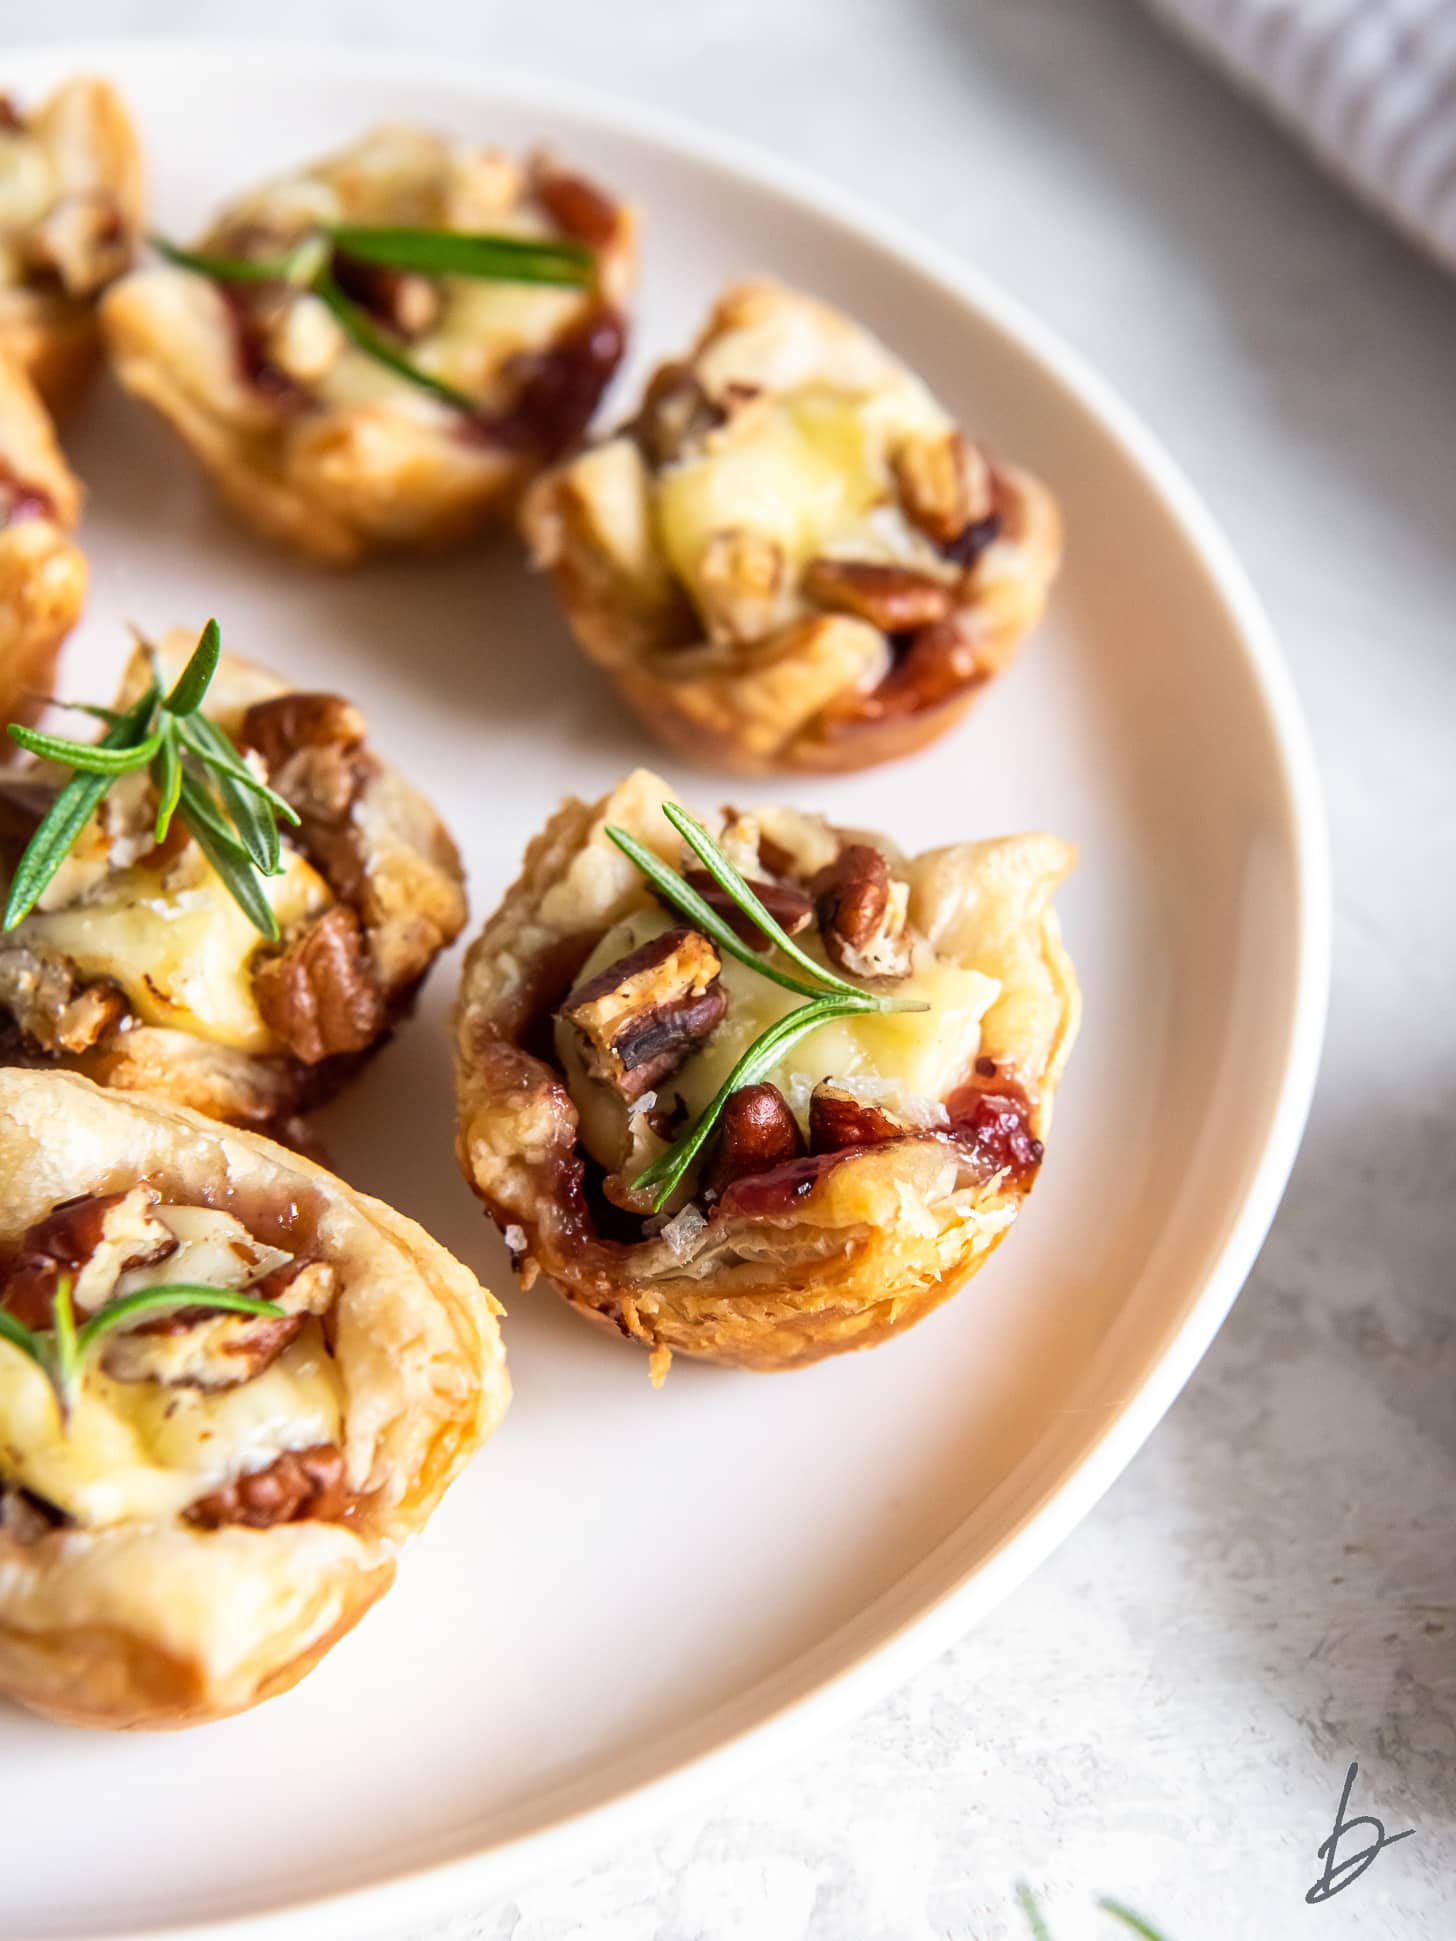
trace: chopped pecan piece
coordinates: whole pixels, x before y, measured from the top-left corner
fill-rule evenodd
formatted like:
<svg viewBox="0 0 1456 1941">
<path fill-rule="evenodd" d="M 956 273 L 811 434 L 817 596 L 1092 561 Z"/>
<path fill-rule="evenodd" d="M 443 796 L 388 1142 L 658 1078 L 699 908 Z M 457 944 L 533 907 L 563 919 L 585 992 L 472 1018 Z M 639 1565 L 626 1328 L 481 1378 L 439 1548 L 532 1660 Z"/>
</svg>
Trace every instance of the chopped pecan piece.
<svg viewBox="0 0 1456 1941">
<path fill-rule="evenodd" d="M 730 1096 L 722 1112 L 704 1175 L 703 1188 L 705 1199 L 719 1199 L 735 1182 L 804 1155 L 806 1148 L 801 1130 L 784 1096 L 775 1084 L 763 1082 L 742 1087 Z"/>
<path fill-rule="evenodd" d="M 165 1313 L 113 1337 L 104 1357 L 105 1372 L 120 1381 L 151 1381 L 212 1391 L 239 1386 L 265 1371 L 299 1335 L 308 1316 L 323 1316 L 333 1303 L 335 1272 L 329 1263 L 299 1258 L 286 1263 L 241 1291 L 256 1299 L 274 1302 L 288 1311 L 280 1317 L 249 1317 L 220 1313 L 201 1304 Z"/>
<path fill-rule="evenodd" d="M 264 1022 L 297 1058 L 310 1065 L 334 1055 L 361 1051 L 371 1045 L 385 1026 L 386 1001 L 369 959 L 367 945 L 358 915 L 345 904 L 335 904 L 301 931 L 277 956 L 260 958 L 253 972 L 253 994 Z"/>
<path fill-rule="evenodd" d="M 588 1072 L 630 1101 L 639 1097 L 671 1072 L 720 1024 L 728 1004 L 718 977 L 722 962 L 713 944 L 698 931 L 679 926 L 661 933 L 570 992 L 559 1013 L 581 1036 Z"/>
<path fill-rule="evenodd" d="M 300 1451 L 284 1452 L 267 1468 L 241 1476 L 192 1505 L 187 1513 L 188 1521 L 210 1530 L 236 1524 L 259 1530 L 304 1520 L 333 1521 L 343 1516 L 349 1504 L 343 1453 L 336 1445 L 322 1444 Z"/>
<path fill-rule="evenodd" d="M 810 897 L 794 885 L 749 876 L 747 881 L 769 913 L 789 935 L 796 935 L 813 923 L 814 907 Z M 743 941 L 756 948 L 766 948 L 770 940 L 704 868 L 693 867 L 682 871 L 683 877 Z"/>
<path fill-rule="evenodd" d="M 875 1146 L 905 1136 L 907 1128 L 882 1109 L 867 1103 L 847 1090 L 825 1080 L 815 1087 L 809 1105 L 810 1149 L 816 1155 L 842 1151 L 850 1148 Z"/>
<path fill-rule="evenodd" d="M 846 844 L 836 859 L 817 874 L 812 883 L 823 941 L 831 960 L 849 975 L 873 979 L 895 979 L 907 977 L 911 968 L 910 943 L 906 920 L 907 886 L 892 879 L 886 858 L 870 844 Z"/>
<path fill-rule="evenodd" d="M 241 741 L 262 755 L 271 777 L 279 774 L 291 756 L 302 750 L 328 747 L 352 750 L 363 743 L 367 729 L 364 717 L 351 702 L 330 693 L 291 691 L 257 702 L 247 710 L 242 723 Z"/>
<path fill-rule="evenodd" d="M 803 593 L 819 606 L 866 620 L 890 635 L 907 631 L 947 618 L 955 601 L 952 587 L 933 576 L 902 565 L 820 557 L 810 561 L 802 577 Z"/>
<path fill-rule="evenodd" d="M 994 510 L 994 475 L 983 454 L 954 430 L 935 436 L 924 435 L 907 439 L 894 454 L 893 467 L 902 505 L 908 518 L 939 546 L 946 547 L 959 538 L 967 526 L 988 516 Z"/>
<path fill-rule="evenodd" d="M 62 1203 L 24 1234 L 7 1274 L 0 1305 L 30 1329 L 47 1329 L 52 1326 L 54 1293 L 62 1273 L 72 1277 L 72 1304 L 78 1313 L 88 1313 L 105 1304 L 120 1274 L 129 1268 L 159 1262 L 177 1249 L 176 1236 L 152 1211 L 160 1198 L 154 1188 L 139 1184 L 126 1191 L 102 1195 L 82 1195 Z"/>
<path fill-rule="evenodd" d="M 70 965 L 46 958 L 21 945 L 12 943 L 0 951 L 0 1007 L 9 1012 L 25 1039 L 39 1052 L 76 1054 L 88 1049 L 126 1015 L 128 1007 L 123 994 L 114 986 L 100 981 L 77 987 Z"/>
<path fill-rule="evenodd" d="M 965 691 L 989 678 L 991 670 L 983 664 L 975 641 L 957 616 L 919 630 L 911 636 L 900 659 L 873 691 L 857 698 L 850 724 L 925 711 L 958 699 Z"/>
</svg>

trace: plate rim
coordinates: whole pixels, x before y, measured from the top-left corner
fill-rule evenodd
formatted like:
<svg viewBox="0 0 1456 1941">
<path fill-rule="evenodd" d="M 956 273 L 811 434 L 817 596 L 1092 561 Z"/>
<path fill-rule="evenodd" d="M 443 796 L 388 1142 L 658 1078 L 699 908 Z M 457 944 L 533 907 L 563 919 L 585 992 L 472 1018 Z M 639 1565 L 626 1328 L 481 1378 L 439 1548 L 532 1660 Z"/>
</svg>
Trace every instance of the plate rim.
<svg viewBox="0 0 1456 1941">
<path fill-rule="evenodd" d="M 1178 524 L 1224 609 L 1268 726 L 1284 793 L 1294 881 L 1293 954 L 1296 967 L 1280 1078 L 1247 1189 L 1181 1323 L 1151 1370 L 1078 1463 L 1035 1504 L 995 1550 L 832 1672 L 806 1672 L 801 1688 L 708 1749 L 678 1757 L 654 1776 L 542 1825 L 446 1861 L 406 1866 L 365 1886 L 309 1894 L 250 1914 L 78 1932 L 73 1941 L 349 1941 L 399 1922 L 422 1922 L 458 1913 L 469 1900 L 518 1886 L 575 1853 L 579 1858 L 738 1783 L 857 1716 L 964 1635 L 1040 1566 L 1086 1517 L 1151 1435 L 1209 1348 L 1251 1271 L 1285 1190 L 1307 1121 L 1321 1058 L 1330 985 L 1332 906 L 1328 831 L 1318 770 L 1301 702 L 1272 623 L 1232 544 L 1179 464 L 1109 380 L 1028 306 L 913 223 L 746 139 L 632 97 L 522 71 L 387 45 L 339 47 L 317 41 L 143 35 L 37 43 L 8 50 L 6 70 L 23 81 L 27 68 L 105 72 L 114 64 L 285 66 L 336 81 L 393 79 L 567 114 L 584 123 L 682 154 L 855 234 L 915 273 L 927 275 L 1030 358 L 1130 458 Z"/>
</svg>

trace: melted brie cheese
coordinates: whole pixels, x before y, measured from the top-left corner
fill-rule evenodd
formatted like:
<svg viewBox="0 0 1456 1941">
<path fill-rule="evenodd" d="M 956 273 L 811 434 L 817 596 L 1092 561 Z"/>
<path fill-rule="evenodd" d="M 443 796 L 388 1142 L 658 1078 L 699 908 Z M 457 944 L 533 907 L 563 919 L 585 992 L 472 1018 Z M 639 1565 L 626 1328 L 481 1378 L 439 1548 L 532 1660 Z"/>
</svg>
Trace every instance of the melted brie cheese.
<svg viewBox="0 0 1456 1941">
<path fill-rule="evenodd" d="M 893 1113 L 895 1089 L 914 1100 L 944 1100 L 966 1076 L 979 1049 L 981 1020 L 999 995 L 1000 982 L 978 971 L 940 960 L 922 943 L 911 975 L 893 986 L 895 997 L 925 1001 L 926 1011 L 871 1014 L 830 1021 L 799 1039 L 764 1076 L 791 1100 L 806 1099 L 818 1081 L 865 1076 L 888 1082 L 884 1103 Z M 769 1025 L 809 1000 L 771 982 L 735 958 L 724 956 L 721 980 L 729 1001 L 725 1019 L 703 1047 L 657 1087 L 660 1103 L 681 1097 L 690 1121 L 707 1107 L 744 1051 Z M 620 1161 L 620 1114 L 611 1120 L 599 1109 L 601 1088 L 586 1078 L 565 1039 L 570 1027 L 558 1024 L 557 1037 L 570 1090 L 582 1111 L 582 1137 L 593 1155 L 610 1168 Z M 676 921 L 657 909 L 636 913 L 604 937 L 581 971 L 582 982 Z M 817 938 L 796 938 L 813 956 L 823 957 Z M 609 1148 L 608 1128 L 618 1129 Z"/>
<path fill-rule="evenodd" d="M 260 1014 L 252 992 L 251 965 L 264 940 L 192 843 L 163 875 L 141 866 L 110 872 L 84 900 L 65 908 L 33 913 L 15 933 L 47 954 L 67 957 L 84 976 L 110 978 L 122 988 L 136 1014 L 149 1024 L 174 1027 L 219 1044 L 259 1055 L 278 1048 Z M 262 890 L 282 927 L 325 909 L 333 899 L 325 881 L 302 856 L 285 848 L 283 875 L 260 879 Z"/>
<path fill-rule="evenodd" d="M 342 1384 L 317 1322 L 312 1321 L 265 1372 L 229 1390 L 210 1392 L 149 1382 L 122 1383 L 111 1380 L 94 1360 L 87 1370 L 67 1436 L 59 1433 L 54 1395 L 41 1372 L 15 1349 L 0 1341 L 0 1470 L 87 1527 L 171 1518 L 237 1475 L 266 1467 L 282 1452 L 341 1441 Z"/>
<path fill-rule="evenodd" d="M 678 577 L 691 588 L 709 543 L 717 532 L 748 531 L 778 544 L 793 569 L 874 527 L 872 515 L 893 500 L 890 453 L 909 431 L 944 423 L 938 407 L 921 385 L 907 378 L 904 384 L 860 395 L 813 386 L 749 407 L 722 431 L 710 435 L 705 451 L 664 470 L 657 483 L 657 518 L 661 545 Z"/>
</svg>

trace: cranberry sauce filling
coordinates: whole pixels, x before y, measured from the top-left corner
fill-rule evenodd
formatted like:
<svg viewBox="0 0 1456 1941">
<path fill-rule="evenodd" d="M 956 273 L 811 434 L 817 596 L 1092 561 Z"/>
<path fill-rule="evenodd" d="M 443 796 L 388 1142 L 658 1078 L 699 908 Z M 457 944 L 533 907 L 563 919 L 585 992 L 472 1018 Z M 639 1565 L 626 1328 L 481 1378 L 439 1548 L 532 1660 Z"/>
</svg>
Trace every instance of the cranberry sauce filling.
<svg viewBox="0 0 1456 1941">
<path fill-rule="evenodd" d="M 462 431 L 472 438 L 513 451 L 528 452 L 545 459 L 553 458 L 576 442 L 583 433 L 608 382 L 624 355 L 627 341 L 627 319 L 612 306 L 595 309 L 545 350 L 521 353 L 506 368 L 519 385 L 512 405 L 501 413 L 462 418 Z"/>
</svg>

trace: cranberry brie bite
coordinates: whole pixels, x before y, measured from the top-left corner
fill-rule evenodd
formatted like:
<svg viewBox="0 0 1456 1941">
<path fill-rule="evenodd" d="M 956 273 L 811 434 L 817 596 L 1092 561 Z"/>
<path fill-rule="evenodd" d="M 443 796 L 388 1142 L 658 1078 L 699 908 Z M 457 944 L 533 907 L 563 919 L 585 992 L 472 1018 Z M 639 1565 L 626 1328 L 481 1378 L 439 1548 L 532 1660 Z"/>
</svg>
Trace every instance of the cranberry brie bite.
<svg viewBox="0 0 1456 1941">
<path fill-rule="evenodd" d="M 233 1714 L 291 1687 L 391 1585 L 399 1547 L 422 1528 L 450 1481 L 503 1415 L 510 1396 L 494 1298 L 415 1223 L 257 1135 L 222 1127 L 161 1099 L 110 1094 L 73 1074 L 0 1070 L 0 1693 L 67 1722 L 114 1727 L 175 1727 Z"/>
<path fill-rule="evenodd" d="M 96 305 L 103 290 L 132 266 L 142 214 L 142 171 L 137 141 L 124 106 L 112 87 L 98 79 L 73 79 L 28 115 L 7 96 L 0 96 L 0 350 L 27 372 L 54 411 L 72 401 L 96 363 L 100 347 Z"/>
<path fill-rule="evenodd" d="M 537 562 L 549 568 L 577 640 L 667 744 L 740 773 L 861 768 L 921 748 L 956 722 L 1039 617 L 1060 557 L 1060 520 L 1055 500 L 1031 475 L 991 458 L 962 434 L 924 385 L 869 334 L 828 306 L 770 282 L 753 282 L 726 291 L 687 357 L 658 368 L 637 417 L 613 437 L 545 474 L 527 495 L 522 519 Z"/>
<path fill-rule="evenodd" d="M 519 163 L 504 153 L 404 126 L 382 126 L 343 151 L 260 188 L 229 206 L 190 250 L 160 243 L 166 262 L 129 276 L 108 298 L 102 316 L 120 380 L 163 413 L 198 457 L 233 510 L 262 533 L 324 562 L 348 565 L 377 550 L 443 546 L 476 532 L 515 497 L 525 482 L 579 439 L 624 350 L 634 251 L 632 215 L 597 187 L 542 155 Z"/>
<path fill-rule="evenodd" d="M 673 1351 L 758 1369 L 785 1368 L 877 1342 L 914 1322 L 954 1291 L 1004 1237 L 1039 1171 L 1055 1087 L 1074 1038 L 1080 1001 L 1050 899 L 1075 862 L 1071 846 L 1045 833 L 958 844 L 907 859 L 891 843 L 785 807 L 727 812 L 716 839 L 682 810 L 657 778 L 640 770 L 594 806 L 569 800 L 527 850 L 523 873 L 468 954 L 457 1018 L 458 1154 L 466 1176 L 505 1235 L 524 1286 L 544 1272 L 577 1310 L 651 1349 L 657 1379 Z"/>
<path fill-rule="evenodd" d="M 44 702 L 60 647 L 80 615 L 87 584 L 86 561 L 71 537 L 81 512 L 82 492 L 59 449 L 46 410 L 23 370 L 0 353 L 0 723 L 34 719 Z"/>
<path fill-rule="evenodd" d="M 458 852 L 429 804 L 369 744 L 364 716 L 341 696 L 291 690 L 265 671 L 221 655 L 213 622 L 192 654 L 184 634 L 136 652 L 102 742 L 85 745 L 14 727 L 11 736 L 41 759 L 0 784 L 0 886 L 9 886 L 0 953 L 0 1061 L 61 1064 L 111 1086 L 160 1094 L 215 1117 L 291 1133 L 290 1118 L 331 1096 L 404 1015 L 435 956 L 460 932 L 466 912 Z"/>
</svg>

